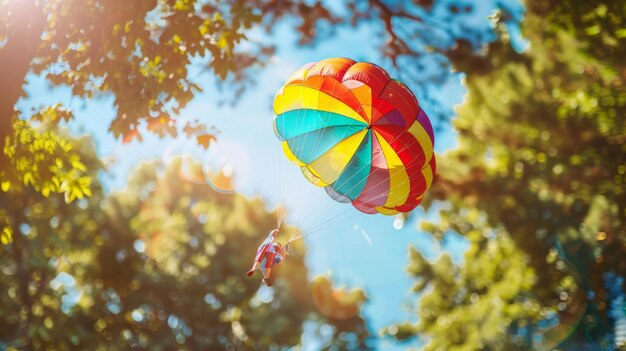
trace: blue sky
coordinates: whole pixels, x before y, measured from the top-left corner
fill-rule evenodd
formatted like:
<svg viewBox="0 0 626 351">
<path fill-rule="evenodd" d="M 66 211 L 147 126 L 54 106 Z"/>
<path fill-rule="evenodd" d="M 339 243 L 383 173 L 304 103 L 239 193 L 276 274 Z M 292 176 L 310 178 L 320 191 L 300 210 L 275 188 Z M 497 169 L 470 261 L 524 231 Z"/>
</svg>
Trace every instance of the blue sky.
<svg viewBox="0 0 626 351">
<path fill-rule="evenodd" d="M 369 298 L 363 312 L 374 334 L 394 322 L 416 321 L 416 309 L 406 309 L 417 300 L 410 292 L 413 282 L 405 273 L 409 245 L 414 245 L 428 257 L 434 259 L 444 250 L 452 253 L 456 261 L 460 261 L 465 244 L 462 239 L 451 235 L 441 248 L 429 235 L 418 230 L 416 225 L 420 219 L 436 217 L 435 210 L 426 215 L 421 209 L 415 212 L 412 220 L 401 228 L 393 229 L 394 217 L 361 214 L 348 204 L 336 203 L 328 197 L 323 189 L 314 187 L 303 178 L 298 168 L 287 161 L 273 132 L 271 104 L 275 93 L 290 74 L 305 63 L 329 57 L 344 57 L 381 63 L 379 46 L 386 40 L 373 27 L 363 25 L 356 29 L 342 28 L 331 38 L 323 41 L 313 48 L 297 47 L 296 37 L 286 24 L 276 27 L 271 40 L 279 44 L 276 57 L 269 66 L 258 73 L 256 86 L 245 93 L 237 105 L 217 107 L 220 94 L 214 83 L 215 79 L 208 74 L 198 74 L 197 68 L 192 68 L 191 73 L 205 90 L 195 98 L 181 114 L 181 118 L 197 119 L 220 130 L 218 145 L 227 145 L 220 148 L 209 148 L 208 154 L 198 150 L 185 137 L 160 139 L 146 134 L 143 143 L 134 142 L 124 145 L 106 131 L 115 113 L 112 96 L 104 96 L 87 101 L 71 97 L 69 89 L 62 87 L 51 89 L 41 77 L 29 76 L 26 89 L 30 97 L 20 102 L 19 107 L 23 109 L 45 103 L 60 102 L 72 108 L 77 118 L 69 126 L 76 133 L 88 133 L 95 139 L 99 155 L 112 162 L 108 173 L 102 175 L 102 180 L 109 191 L 123 189 L 129 171 L 141 161 L 159 158 L 166 160 L 173 154 L 188 154 L 209 162 L 216 159 L 227 160 L 232 164 L 238 190 L 250 197 L 260 196 L 268 203 L 268 210 L 281 202 L 288 207 L 288 222 L 316 232 L 305 237 L 308 249 L 307 262 L 312 276 L 329 272 L 340 282 L 365 288 Z M 464 92 L 459 75 L 451 75 L 448 83 L 434 94 L 435 98 L 449 108 L 462 102 Z M 450 126 L 436 135 L 436 151 L 441 152 L 454 147 L 455 137 Z M 376 350 L 404 350 L 407 346 L 379 339 Z M 251 38 L 266 39 L 266 34 L 252 31 Z M 418 348 L 419 342 L 415 341 L 410 345 Z"/>
</svg>

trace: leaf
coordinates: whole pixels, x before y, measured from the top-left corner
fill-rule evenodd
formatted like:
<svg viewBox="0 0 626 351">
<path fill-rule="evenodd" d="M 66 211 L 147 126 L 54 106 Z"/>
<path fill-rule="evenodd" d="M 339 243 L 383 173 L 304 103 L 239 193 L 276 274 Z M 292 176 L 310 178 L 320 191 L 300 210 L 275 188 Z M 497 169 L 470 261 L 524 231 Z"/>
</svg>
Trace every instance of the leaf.
<svg viewBox="0 0 626 351">
<path fill-rule="evenodd" d="M 72 163 L 71 163 L 74 168 L 81 171 L 86 172 L 87 170 L 86 166 L 79 160 L 77 158 L 76 160 L 72 160 Z"/>
<path fill-rule="evenodd" d="M 139 142 L 143 141 L 143 139 L 140 133 L 137 129 L 135 129 L 128 132 L 124 133 L 123 138 L 123 143 L 126 144 L 130 143 L 134 139 L 136 138 Z"/>
<path fill-rule="evenodd" d="M 83 194 L 87 196 L 91 196 L 92 194 L 90 189 L 91 181 L 92 183 L 91 177 L 87 176 L 85 176 L 78 179 L 78 188 L 82 194 L 81 195 Z M 79 197 L 82 198 L 82 196 Z"/>
<path fill-rule="evenodd" d="M 150 119 L 148 123 L 147 129 L 156 134 L 163 137 L 166 133 L 172 136 L 176 136 L 175 122 L 177 122 L 167 115 L 162 115 L 162 116 L 155 118 Z"/>
<path fill-rule="evenodd" d="M 13 242 L 13 232 L 11 227 L 7 226 L 6 225 L 0 233 L 0 241 L 3 245 L 7 245 Z"/>
<path fill-rule="evenodd" d="M 57 103 L 57 104 L 49 106 L 41 106 L 38 111 L 31 116 L 31 120 L 47 123 L 45 122 L 56 123 L 62 120 L 65 122 L 69 122 L 73 117 L 73 112 L 69 109 L 64 108 L 61 103 Z"/>
<path fill-rule="evenodd" d="M 35 180 L 32 172 L 26 172 L 23 176 L 23 181 L 24 185 L 28 185 L 30 182 L 30 184 L 34 184 L 34 180 Z"/>
<path fill-rule="evenodd" d="M 64 199 L 66 204 L 70 204 L 76 197 L 75 193 L 72 191 L 66 191 L 65 194 Z"/>
<path fill-rule="evenodd" d="M 228 46 L 228 42 L 225 36 L 223 34 L 220 38 L 217 43 L 217 47 L 221 49 L 223 49 L 227 47 Z"/>
<path fill-rule="evenodd" d="M 208 149 L 210 143 L 216 141 L 216 137 L 212 135 L 207 133 L 205 134 L 199 135 L 197 136 L 197 140 L 198 144 L 202 146 L 204 149 Z"/>
<path fill-rule="evenodd" d="M 51 179 L 52 183 L 55 185 L 56 189 L 59 189 L 60 191 L 61 186 L 61 182 L 59 178 L 60 177 L 54 176 Z"/>
</svg>

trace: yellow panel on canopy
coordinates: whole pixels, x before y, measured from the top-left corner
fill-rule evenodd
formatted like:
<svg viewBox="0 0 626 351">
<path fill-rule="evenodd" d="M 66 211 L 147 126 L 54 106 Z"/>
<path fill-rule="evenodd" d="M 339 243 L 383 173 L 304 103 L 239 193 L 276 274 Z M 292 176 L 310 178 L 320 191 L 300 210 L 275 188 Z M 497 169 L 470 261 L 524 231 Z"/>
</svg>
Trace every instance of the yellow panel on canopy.
<svg viewBox="0 0 626 351">
<path fill-rule="evenodd" d="M 322 181 L 329 184 L 334 183 L 344 170 L 350 160 L 353 156 L 369 130 L 365 129 L 345 139 L 332 148 L 317 159 L 308 165 L 313 172 L 319 175 Z"/>
<path fill-rule="evenodd" d="M 389 188 L 389 193 L 386 201 L 384 207 L 392 208 L 403 204 L 407 199 L 410 188 L 410 182 L 404 165 L 390 144 L 377 132 L 375 132 L 377 138 L 384 155 L 389 171 L 389 179 L 390 183 Z"/>
<path fill-rule="evenodd" d="M 363 123 L 367 123 L 358 113 L 344 103 L 327 94 L 315 89 L 304 86 L 285 86 L 282 94 L 277 95 L 274 101 L 274 112 L 277 116 L 285 112 L 298 109 L 308 109 L 332 112 L 351 118 Z"/>
</svg>

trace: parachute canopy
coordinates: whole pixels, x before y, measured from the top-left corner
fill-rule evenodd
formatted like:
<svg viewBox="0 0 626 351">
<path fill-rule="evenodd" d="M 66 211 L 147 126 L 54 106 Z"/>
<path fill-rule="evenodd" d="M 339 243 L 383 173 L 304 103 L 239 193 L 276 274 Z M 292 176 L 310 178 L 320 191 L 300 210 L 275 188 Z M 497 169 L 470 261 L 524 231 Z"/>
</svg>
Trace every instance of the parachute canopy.
<svg viewBox="0 0 626 351">
<path fill-rule="evenodd" d="M 432 125 L 411 91 L 402 83 L 391 78 L 385 70 L 374 64 L 354 61 L 346 58 L 332 58 L 305 65 L 293 74 L 278 92 L 274 101 L 274 130 L 282 144 L 285 155 L 301 168 L 303 174 L 311 183 L 325 188 L 328 194 L 337 201 L 350 203 L 360 211 L 371 214 L 378 213 L 389 215 L 413 210 L 421 201 L 425 192 L 431 185 L 435 171 L 434 136 Z"/>
</svg>

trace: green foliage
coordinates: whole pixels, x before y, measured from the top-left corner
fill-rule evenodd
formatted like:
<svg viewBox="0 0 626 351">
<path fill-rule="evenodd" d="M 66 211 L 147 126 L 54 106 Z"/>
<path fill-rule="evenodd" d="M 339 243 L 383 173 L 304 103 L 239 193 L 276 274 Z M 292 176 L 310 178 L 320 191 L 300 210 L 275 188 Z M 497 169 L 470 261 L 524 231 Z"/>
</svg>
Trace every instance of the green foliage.
<svg viewBox="0 0 626 351">
<path fill-rule="evenodd" d="M 147 305 L 149 310 L 175 315 L 193 331 L 194 337 L 187 339 L 186 347 L 192 349 L 237 347 L 247 349 L 277 349 L 300 343 L 302 323 L 309 320 L 319 323 L 329 323 L 316 313 L 311 303 L 311 292 L 304 263 L 305 251 L 301 241 L 290 245 L 292 253 L 284 264 L 273 271 L 275 289 L 271 301 L 265 301 L 258 295 L 259 279 L 247 279 L 242 275 L 249 267 L 257 245 L 275 225 L 275 214 L 267 213 L 261 199 L 248 200 L 241 196 L 216 194 L 209 187 L 182 180 L 179 163 L 175 163 L 162 172 L 157 164 L 144 164 L 129 182 L 128 192 L 113 195 L 107 211 L 113 223 L 127 223 L 104 242 L 102 250 L 111 254 L 101 255 L 98 267 L 108 267 L 99 277 L 108 282 L 123 299 Z M 128 274 L 120 276 L 118 268 L 128 267 L 134 258 L 119 261 L 112 252 L 132 252 L 137 238 L 145 243 L 145 256 L 141 255 L 137 272 L 127 268 Z M 352 319 L 347 330 L 338 330 L 329 343 L 336 344 L 349 333 L 364 329 L 363 320 L 357 317 Z M 142 331 L 147 334 L 150 345 L 175 345 L 175 335 Z M 166 321 L 152 321 L 163 329 Z M 139 305 L 123 307 L 129 313 Z M 145 291 L 151 291 L 152 295 L 146 302 Z M 140 267 L 149 264 L 145 271 Z M 120 315 L 119 322 L 124 323 Z"/>
<path fill-rule="evenodd" d="M 242 75 L 246 68 L 264 62 L 272 51 L 270 47 L 260 46 L 249 43 L 247 51 L 235 49 L 246 40 L 245 32 L 262 19 L 244 0 L 218 4 L 195 1 L 173 1 L 157 0 L 133 2 L 119 1 L 98 2 L 82 1 L 47 1 L 45 10 L 49 15 L 38 53 L 33 65 L 35 73 L 46 73 L 47 78 L 55 85 L 65 84 L 71 86 L 74 96 L 91 97 L 101 92 L 113 93 L 118 114 L 110 127 L 115 136 L 123 135 L 126 141 L 139 136 L 137 129 L 140 123 L 167 118 L 178 113 L 201 88 L 188 76 L 188 67 L 194 57 L 201 58 L 213 72 L 223 80 L 231 73 L 240 81 L 250 77 Z M 176 134 L 176 128 L 169 128 L 167 134 Z M 59 65 L 63 69 L 53 69 Z"/>
<path fill-rule="evenodd" d="M 556 280 L 552 287 L 559 295 L 550 299 L 540 297 L 536 288 L 538 274 L 529 264 L 528 254 L 519 249 L 508 233 L 502 228 L 492 228 L 478 210 L 465 209 L 455 213 L 444 212 L 437 229 L 447 232 L 463 232 L 470 245 L 464 256 L 464 264 L 456 266 L 448 254 L 443 254 L 434 262 L 427 261 L 417 249 L 410 248 L 410 264 L 407 271 L 416 281 L 412 292 L 423 294 L 419 302 L 418 312 L 420 319 L 415 325 L 406 323 L 386 328 L 385 333 L 402 340 L 418 335 L 433 336 L 423 350 L 464 350 L 487 349 L 499 350 L 520 349 L 551 349 L 545 345 L 568 336 L 560 330 L 541 330 L 538 324 L 554 311 L 559 309 L 559 304 L 566 303 L 568 308 L 562 315 L 572 320 L 560 322 L 566 324 L 580 321 L 585 305 L 585 298 L 581 288 L 576 283 L 578 277 L 571 266 L 562 260 L 545 260 L 542 274 L 549 274 Z M 533 338 L 535 334 L 551 340 L 539 346 Z M 572 273 L 576 280 L 572 283 Z"/>
<path fill-rule="evenodd" d="M 13 125 L 13 135 L 7 139 L 4 151 L 11 161 L 11 166 L 0 171 L 0 189 L 5 193 L 14 188 L 18 191 L 24 191 L 23 187 L 31 186 L 46 197 L 53 193 L 59 193 L 64 194 L 66 203 L 91 195 L 90 185 L 91 178 L 87 173 L 87 166 L 82 162 L 79 148 L 87 147 L 86 141 L 78 142 L 73 145 L 64 134 L 59 134 L 49 122 L 36 126 L 24 120 L 14 120 Z M 56 113 L 53 106 L 36 115 L 39 120 L 46 120 L 61 118 Z"/>
<path fill-rule="evenodd" d="M 254 26 L 264 25 L 269 28 L 281 17 L 294 11 L 304 19 L 299 31 L 310 36 L 317 21 L 331 15 L 320 4 L 308 5 L 284 0 L 278 6 L 272 2 L 235 0 L 223 2 L 188 0 L 109 1 L 79 0 L 20 0 L 19 7 L 16 1 L 0 1 L 0 30 L 0 69 L 3 79 L 0 97 L 0 144 L 17 132 L 10 130 L 19 114 L 15 113 L 14 105 L 23 94 L 22 87 L 26 73 L 44 74 L 52 84 L 70 86 L 73 96 L 91 98 L 99 94 L 113 94 L 117 116 L 111 122 L 110 131 L 124 142 L 142 139 L 141 128 L 162 137 L 167 135 L 176 136 L 181 130 L 189 136 L 208 128 L 195 120 L 177 124 L 177 115 L 201 88 L 188 73 L 192 61 L 228 83 L 237 96 L 252 81 L 251 68 L 264 65 L 274 53 L 274 46 L 249 40 L 245 34 Z M 13 156 L 0 153 L 0 181 L 5 189 L 20 179 L 46 194 L 63 186 L 43 173 L 37 181 L 34 174 L 9 168 L 17 165 L 27 167 L 33 166 L 10 158 Z M 59 105 L 44 108 L 30 117 L 22 113 L 22 117 L 49 123 L 71 120 L 73 113 Z M 69 200 L 88 194 L 87 179 L 64 186 Z M 11 152 L 15 145 L 0 145 L 0 151 Z M 211 139 L 199 140 L 205 147 Z"/>
<path fill-rule="evenodd" d="M 529 340 L 520 340 L 520 330 L 537 329 L 538 322 L 556 314 L 565 332 L 540 331 L 555 346 L 573 331 L 586 309 L 586 294 L 593 296 L 585 318 L 564 346 L 595 342 L 592 347 L 606 348 L 611 322 L 607 315 L 603 274 L 612 271 L 624 276 L 626 272 L 626 122 L 626 102 L 622 32 L 626 19 L 626 6 L 612 2 L 550 2 L 529 1 L 523 29 L 532 46 L 526 54 L 515 54 L 506 42 L 497 42 L 476 66 L 464 65 L 469 93 L 453 124 L 459 133 L 459 147 L 441 156 L 431 198 L 446 201 L 439 222 L 424 225 L 440 239 L 450 230 L 466 237 L 471 243 L 463 264 L 458 268 L 444 256 L 434 263 L 427 262 L 417 252 L 412 252 L 409 271 L 419 280 L 415 290 L 422 293 L 420 319 L 417 325 L 391 326 L 405 338 L 419 333 L 429 341 L 425 349 L 472 350 L 490 349 L 507 350 L 513 345 L 540 348 Z"/>
<path fill-rule="evenodd" d="M 22 157 L 34 161 L 33 165 L 48 169 L 50 173 L 41 178 L 35 173 L 31 186 L 24 186 L 19 179 L 0 195 L 0 224 L 3 228 L 3 233 L 10 232 L 9 241 L 3 235 L 0 254 L 0 347 L 14 349 L 45 349 L 40 342 L 57 338 L 49 349 L 76 349 L 72 342 L 75 333 L 84 334 L 85 330 L 80 319 L 72 319 L 61 311 L 64 298 L 64 287 L 51 287 L 51 282 L 59 272 L 73 272 L 84 268 L 79 262 L 93 246 L 93 238 L 97 237 L 100 214 L 97 205 L 102 199 L 101 190 L 97 182 L 90 184 L 91 197 L 67 202 L 73 190 L 60 190 L 63 183 L 69 184 L 82 178 L 95 179 L 101 167 L 90 140 L 86 138 L 75 140 L 58 132 L 31 127 L 25 121 L 15 121 L 19 125 L 15 129 L 28 136 L 29 144 L 15 144 L 16 161 Z M 46 153 L 45 147 L 56 149 L 52 157 L 38 157 L 39 153 Z M 34 187 L 55 186 L 46 196 Z M 40 179 L 55 179 L 59 179 L 59 185 L 42 183 Z M 76 157 L 74 166 L 68 156 Z M 57 166 L 55 158 L 59 159 L 63 166 Z M 40 143 L 45 146 L 33 146 Z"/>
<path fill-rule="evenodd" d="M 105 198 L 96 183 L 91 197 L 65 204 L 57 193 L 45 198 L 31 188 L 11 189 L 5 198 L 9 205 L 6 211 L 13 231 L 20 233 L 0 257 L 0 340 L 9 347 L 58 350 L 146 349 L 155 350 L 239 349 L 252 350 L 284 349 L 301 344 L 304 323 L 329 326 L 333 332 L 324 339 L 322 348 L 367 349 L 365 341 L 369 335 L 363 319 L 357 316 L 341 321 L 331 321 L 317 312 L 312 302 L 312 291 L 304 261 L 305 249 L 302 241 L 292 243 L 290 257 L 272 272 L 275 288 L 259 294 L 259 276 L 247 279 L 244 274 L 250 266 L 257 246 L 275 225 L 275 213 L 269 213 L 261 199 L 247 199 L 240 195 L 216 194 L 210 187 L 193 183 L 182 177 L 179 159 L 167 167 L 156 163 L 142 163 L 132 176 L 125 191 L 114 193 Z M 100 169 L 91 150 L 81 155 L 92 175 Z"/>
</svg>

